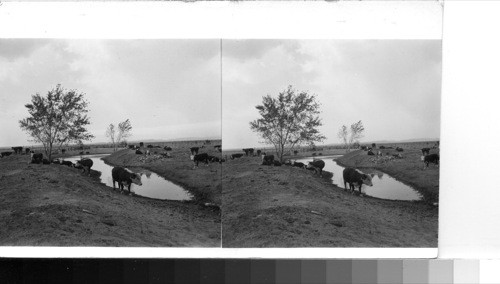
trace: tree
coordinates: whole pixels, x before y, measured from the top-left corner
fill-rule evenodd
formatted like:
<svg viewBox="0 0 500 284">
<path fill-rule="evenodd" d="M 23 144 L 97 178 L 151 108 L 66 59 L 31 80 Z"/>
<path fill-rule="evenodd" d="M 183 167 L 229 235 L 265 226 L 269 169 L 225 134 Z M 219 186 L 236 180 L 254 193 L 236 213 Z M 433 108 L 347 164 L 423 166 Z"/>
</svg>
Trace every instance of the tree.
<svg viewBox="0 0 500 284">
<path fill-rule="evenodd" d="M 106 131 L 106 137 L 110 138 L 110 140 L 112 144 L 115 151 L 116 151 L 117 145 L 121 145 L 121 141 L 122 142 L 127 138 L 131 136 L 131 132 L 132 128 L 130 121 L 128 119 L 124 121 L 119 123 L 117 128 L 117 130 L 113 123 L 109 125 Z"/>
<path fill-rule="evenodd" d="M 298 92 L 290 86 L 285 90 L 280 92 L 277 98 L 268 95 L 263 97 L 262 105 L 255 106 L 262 118 L 250 122 L 250 127 L 252 131 L 256 132 L 264 139 L 263 143 L 269 144 L 273 145 L 280 161 L 282 161 L 285 150 L 292 151 L 295 146 L 324 140 L 326 137 L 319 133 L 318 127 L 322 125 L 320 118 L 318 117 L 320 104 L 316 100 L 315 95 L 311 95 L 306 92 Z"/>
<path fill-rule="evenodd" d="M 67 90 L 58 85 L 48 93 L 45 97 L 39 94 L 32 95 L 31 103 L 25 105 L 30 116 L 19 121 L 21 129 L 26 132 L 31 136 L 33 142 L 42 143 L 47 157 L 51 160 L 53 146 L 61 147 L 61 145 L 80 141 L 90 140 L 95 137 L 87 131 L 86 127 L 90 124 L 90 120 L 87 115 L 88 111 L 88 102 L 84 100 L 84 93 L 79 93 L 75 90 Z"/>
<path fill-rule="evenodd" d="M 338 137 L 341 139 L 345 146 L 346 150 L 346 152 L 350 152 L 350 148 L 351 149 L 353 144 L 358 143 L 359 143 L 359 139 L 363 138 L 364 136 L 363 134 L 364 130 L 365 130 L 361 120 L 353 124 L 348 128 L 344 125 L 341 127 L 338 133 Z"/>
</svg>

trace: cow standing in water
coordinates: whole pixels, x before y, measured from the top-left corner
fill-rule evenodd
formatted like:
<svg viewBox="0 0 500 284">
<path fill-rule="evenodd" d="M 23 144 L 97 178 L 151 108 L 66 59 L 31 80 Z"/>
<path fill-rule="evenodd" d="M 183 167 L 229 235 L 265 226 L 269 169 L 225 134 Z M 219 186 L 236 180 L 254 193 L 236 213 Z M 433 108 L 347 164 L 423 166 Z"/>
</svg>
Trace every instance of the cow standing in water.
<svg viewBox="0 0 500 284">
<path fill-rule="evenodd" d="M 359 186 L 359 194 L 361 194 L 361 190 L 362 184 L 368 185 L 369 186 L 373 186 L 372 179 L 373 178 L 369 175 L 359 172 L 352 168 L 345 168 L 343 171 L 344 187 L 347 189 L 346 183 L 347 184 L 348 182 L 351 193 L 355 192 L 355 186 Z"/>
<path fill-rule="evenodd" d="M 139 174 L 129 172 L 123 168 L 121 167 L 114 167 L 112 170 L 113 190 L 115 187 L 115 182 L 118 182 L 118 186 L 121 192 L 125 191 L 124 190 L 124 186 L 128 187 L 129 194 L 131 194 L 131 192 L 130 188 L 132 183 L 142 186 L 141 177 Z"/>
</svg>

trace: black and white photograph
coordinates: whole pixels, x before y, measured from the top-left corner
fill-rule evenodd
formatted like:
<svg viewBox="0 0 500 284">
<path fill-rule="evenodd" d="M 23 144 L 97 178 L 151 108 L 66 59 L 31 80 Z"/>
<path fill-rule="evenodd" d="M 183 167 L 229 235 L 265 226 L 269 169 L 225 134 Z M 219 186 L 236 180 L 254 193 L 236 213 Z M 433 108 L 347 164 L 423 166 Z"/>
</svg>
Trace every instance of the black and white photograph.
<svg viewBox="0 0 500 284">
<path fill-rule="evenodd" d="M 441 40 L 352 39 L 322 40 L 249 40 L 223 39 L 222 44 L 222 154 L 226 161 L 222 166 L 222 231 L 223 247 L 239 248 L 300 247 L 325 247 L 430 248 L 437 247 L 438 229 L 441 93 Z"/>
<path fill-rule="evenodd" d="M 0 133 L 0 205 L 0 246 L 141 247 L 220 247 L 221 167 L 221 146 L 220 39 L 14 39 L 2 38 L 0 42 Z"/>
</svg>

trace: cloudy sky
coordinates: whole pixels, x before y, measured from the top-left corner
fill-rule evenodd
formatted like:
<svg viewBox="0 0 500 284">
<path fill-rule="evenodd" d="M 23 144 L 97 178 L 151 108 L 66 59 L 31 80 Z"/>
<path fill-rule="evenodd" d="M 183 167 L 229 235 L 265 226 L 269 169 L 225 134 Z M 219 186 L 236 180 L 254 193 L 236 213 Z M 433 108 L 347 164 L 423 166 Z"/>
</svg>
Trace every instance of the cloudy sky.
<svg viewBox="0 0 500 284">
<path fill-rule="evenodd" d="M 300 91 L 307 91 L 316 95 L 321 106 L 323 126 L 319 129 L 328 139 L 323 143 L 339 143 L 337 133 L 341 126 L 350 124 L 362 120 L 365 127 L 365 136 L 361 141 L 394 140 L 429 138 L 440 138 L 441 63 L 441 40 L 222 40 L 223 118 L 223 142 L 226 149 L 246 147 L 258 147 L 260 139 L 249 127 L 249 122 L 259 117 L 255 106 L 261 104 L 263 96 L 269 94 L 275 96 L 289 85 Z"/>
<path fill-rule="evenodd" d="M 0 134 L 0 146 L 29 145 L 27 135 L 20 130 L 18 121 L 29 114 L 24 106 L 31 101 L 31 95 L 39 93 L 44 95 L 58 84 L 67 89 L 75 89 L 86 94 L 86 98 L 89 104 L 91 123 L 89 130 L 96 137 L 92 142 L 106 142 L 105 129 L 111 123 L 117 123 L 129 118 L 133 127 L 131 140 L 164 139 L 173 139 L 189 137 L 220 137 L 221 120 L 220 67 L 220 40 L 57 40 L 35 39 L 0 39 Z"/>
</svg>

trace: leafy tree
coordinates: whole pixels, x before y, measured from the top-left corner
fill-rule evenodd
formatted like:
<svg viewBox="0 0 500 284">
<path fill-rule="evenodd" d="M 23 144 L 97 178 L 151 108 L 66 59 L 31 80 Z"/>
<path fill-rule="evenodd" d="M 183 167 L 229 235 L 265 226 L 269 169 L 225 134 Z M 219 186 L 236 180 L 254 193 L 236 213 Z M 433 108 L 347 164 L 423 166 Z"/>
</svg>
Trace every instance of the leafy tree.
<svg viewBox="0 0 500 284">
<path fill-rule="evenodd" d="M 306 92 L 298 92 L 290 86 L 285 90 L 280 92 L 277 98 L 268 95 L 263 97 L 262 105 L 255 106 L 262 118 L 250 122 L 250 127 L 252 131 L 256 132 L 264 139 L 263 143 L 269 144 L 273 145 L 280 161 L 282 161 L 285 150 L 292 151 L 295 146 L 324 140 L 326 137 L 319 132 L 318 127 L 322 125 L 321 120 L 318 115 L 320 105 L 316 100 L 315 95 L 311 95 Z"/>
<path fill-rule="evenodd" d="M 123 141 L 127 138 L 131 136 L 131 132 L 132 128 L 130 121 L 128 119 L 124 121 L 119 123 L 117 129 L 114 124 L 110 124 L 107 129 L 106 131 L 106 135 L 110 140 L 112 144 L 115 151 L 116 151 L 117 145 L 121 145 Z"/>
<path fill-rule="evenodd" d="M 61 147 L 61 145 L 74 142 L 90 140 L 95 137 L 87 131 L 86 127 L 90 124 L 90 120 L 87 115 L 88 111 L 88 102 L 84 100 L 84 93 L 79 93 L 75 90 L 67 90 L 58 85 L 44 96 L 37 94 L 32 96 L 31 102 L 25 105 L 30 116 L 19 121 L 21 129 L 26 132 L 31 136 L 33 142 L 42 143 L 47 157 L 51 160 L 53 147 Z"/>
<path fill-rule="evenodd" d="M 340 129 L 337 135 L 342 141 L 343 142 L 346 149 L 346 152 L 350 152 L 351 147 L 352 148 L 353 144 L 358 143 L 359 145 L 359 139 L 363 138 L 364 136 L 364 130 L 365 130 L 361 120 L 356 123 L 352 124 L 349 128 L 347 126 L 343 125 Z"/>
</svg>

